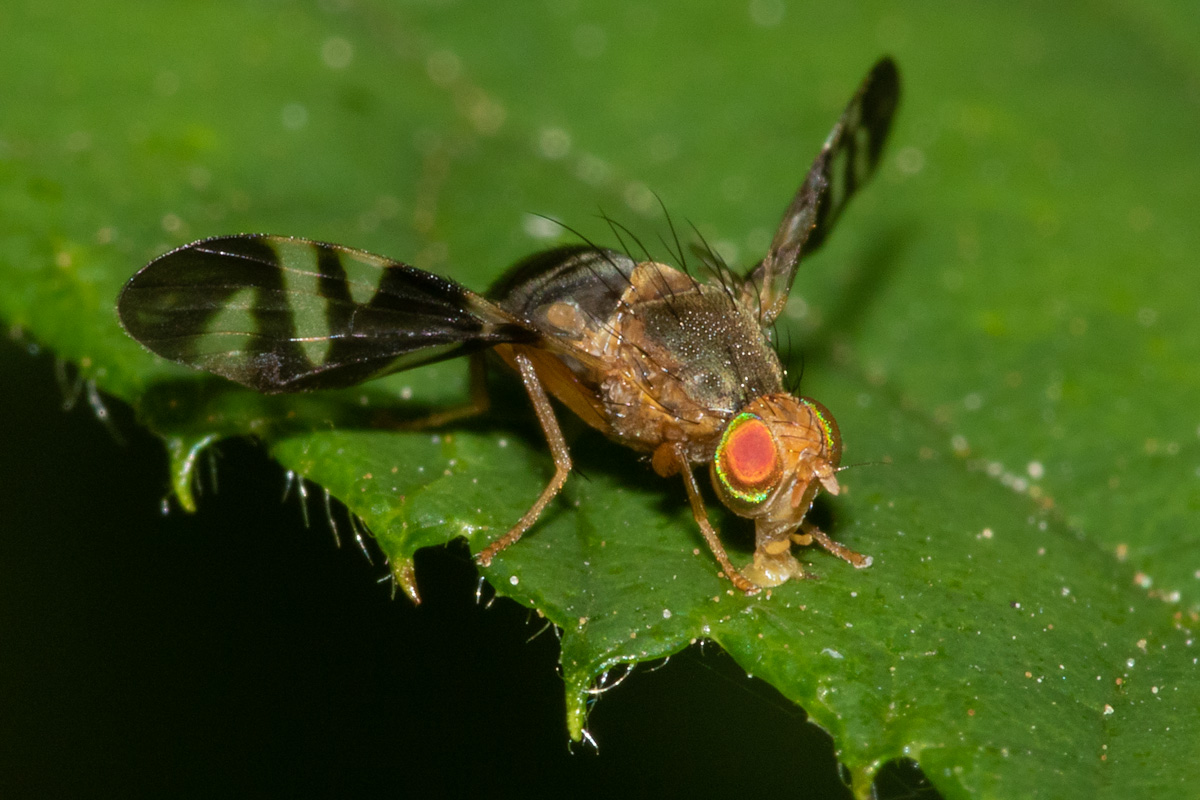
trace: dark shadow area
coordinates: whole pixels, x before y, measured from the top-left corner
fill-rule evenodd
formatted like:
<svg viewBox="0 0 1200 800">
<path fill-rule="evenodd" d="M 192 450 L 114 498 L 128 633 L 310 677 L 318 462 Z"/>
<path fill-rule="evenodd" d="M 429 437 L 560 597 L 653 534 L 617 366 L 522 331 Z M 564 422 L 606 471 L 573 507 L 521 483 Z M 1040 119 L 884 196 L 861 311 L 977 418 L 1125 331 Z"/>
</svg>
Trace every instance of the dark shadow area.
<svg viewBox="0 0 1200 800">
<path fill-rule="evenodd" d="M 244 433 L 251 418 L 258 423 L 256 431 L 276 436 L 294 435 L 319 430 L 397 430 L 442 411 L 446 407 L 404 401 L 386 386 L 376 382 L 349 389 L 288 394 L 263 395 L 219 377 L 197 372 L 194 376 L 160 381 L 148 387 L 140 402 L 140 416 L 150 424 L 173 431 L 217 432 L 230 435 Z M 475 430 L 491 430 L 501 426 L 496 413 L 490 413 L 455 421 L 454 427 Z M 528 406 L 529 401 L 518 384 L 515 395 L 509 391 L 493 396 L 493 410 L 507 408 L 518 402 Z"/>
<path fill-rule="evenodd" d="M 895 274 L 897 266 L 904 261 L 903 254 L 915 238 L 912 224 L 903 226 L 895 224 L 867 242 L 863 248 L 864 252 L 859 261 L 861 267 L 853 271 L 834 307 L 830 310 L 825 328 L 830 336 L 852 337 L 861 326 L 863 320 L 871 316 L 877 299 Z"/>
<path fill-rule="evenodd" d="M 863 255 L 856 260 L 858 264 L 838 294 L 832 307 L 824 311 L 822 326 L 803 342 L 795 341 L 789 349 L 786 337 L 779 348 L 789 373 L 800 374 L 802 364 L 822 364 L 833 360 L 835 346 L 841 341 L 854 340 L 864 321 L 874 313 L 874 306 L 902 260 L 901 256 L 915 236 L 911 226 L 893 226 L 863 245 Z M 793 286 L 793 294 L 803 296 L 803 273 L 813 265 L 801 264 L 797 280 L 799 287 Z"/>
<path fill-rule="evenodd" d="M 416 558 L 424 603 L 418 609 L 391 595 L 382 564 L 369 565 L 342 527 L 342 548 L 336 548 L 319 502 L 310 496 L 311 527 L 305 529 L 295 494 L 282 504 L 283 472 L 245 439 L 221 444 L 217 491 L 205 491 L 198 515 L 160 513 L 168 477 L 161 443 L 134 424 L 129 409 L 109 400 L 114 423 L 127 442 L 120 446 L 83 404 L 65 414 L 51 361 L 6 340 L 0 346 L 4 407 L 0 412 L 0 642 L 0 796 L 436 796 L 607 797 L 633 794 L 846 797 L 828 737 L 766 685 L 747 679 L 717 648 L 691 649 L 655 672 L 642 667 L 595 705 L 589 725 L 601 752 L 566 742 L 557 642 L 541 621 L 512 602 L 475 603 L 476 571 L 462 546 L 422 551 Z M 606 458 L 635 455 L 608 445 L 593 470 Z"/>
<path fill-rule="evenodd" d="M 898 759 L 882 765 L 873 782 L 873 796 L 879 800 L 941 800 L 942 797 L 930 783 L 917 763 L 910 759 Z"/>
<path fill-rule="evenodd" d="M 278 437 L 328 430 L 378 431 L 383 432 L 440 429 L 516 433 L 545 448 L 545 441 L 529 398 L 515 373 L 496 356 L 486 356 L 486 378 L 490 407 L 485 413 L 465 416 L 445 425 L 430 427 L 423 424 L 428 418 L 468 401 L 469 393 L 464 377 L 462 395 L 445 404 L 435 405 L 401 399 L 392 383 L 375 380 L 347 389 L 263 395 L 231 381 L 198 370 L 189 376 L 159 380 L 147 387 L 139 402 L 138 416 L 149 424 L 172 432 L 217 433 L 230 436 L 245 434 L 252 419 L 257 433 Z M 565 432 L 589 429 L 567 410 L 556 404 L 559 421 Z M 462 359 L 465 376 L 467 359 Z"/>
</svg>

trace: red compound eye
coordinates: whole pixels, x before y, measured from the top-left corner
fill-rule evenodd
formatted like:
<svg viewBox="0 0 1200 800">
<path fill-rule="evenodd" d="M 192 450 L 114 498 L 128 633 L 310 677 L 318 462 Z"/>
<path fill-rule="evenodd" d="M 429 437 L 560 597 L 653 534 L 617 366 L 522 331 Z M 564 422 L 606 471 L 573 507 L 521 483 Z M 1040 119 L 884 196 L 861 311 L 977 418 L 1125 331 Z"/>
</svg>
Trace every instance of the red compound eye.
<svg viewBox="0 0 1200 800">
<path fill-rule="evenodd" d="M 781 472 L 781 465 L 777 446 L 775 440 L 766 424 L 754 414 L 745 413 L 738 416 L 729 424 L 718 446 L 714 463 L 718 479 L 725 489 L 741 502 L 760 504 L 778 482 Z"/>
</svg>

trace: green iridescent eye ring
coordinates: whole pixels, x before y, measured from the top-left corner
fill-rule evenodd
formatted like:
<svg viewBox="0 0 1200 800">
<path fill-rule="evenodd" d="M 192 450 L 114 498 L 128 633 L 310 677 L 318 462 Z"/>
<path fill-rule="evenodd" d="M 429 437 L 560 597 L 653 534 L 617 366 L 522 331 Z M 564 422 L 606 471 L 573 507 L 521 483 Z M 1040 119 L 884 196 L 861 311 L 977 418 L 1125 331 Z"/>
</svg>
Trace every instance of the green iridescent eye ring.
<svg viewBox="0 0 1200 800">
<path fill-rule="evenodd" d="M 727 426 L 716 449 L 714 464 L 716 473 L 722 486 L 737 500 L 754 505 L 762 503 L 777 485 L 782 472 L 782 465 L 778 446 L 770 430 L 760 417 L 752 413 L 744 412 L 735 417 Z"/>
<path fill-rule="evenodd" d="M 801 398 L 800 402 L 810 409 L 820 422 L 824 438 L 825 445 L 828 451 L 833 452 L 838 452 L 840 448 L 839 443 L 830 418 L 824 408 L 806 398 Z"/>
</svg>

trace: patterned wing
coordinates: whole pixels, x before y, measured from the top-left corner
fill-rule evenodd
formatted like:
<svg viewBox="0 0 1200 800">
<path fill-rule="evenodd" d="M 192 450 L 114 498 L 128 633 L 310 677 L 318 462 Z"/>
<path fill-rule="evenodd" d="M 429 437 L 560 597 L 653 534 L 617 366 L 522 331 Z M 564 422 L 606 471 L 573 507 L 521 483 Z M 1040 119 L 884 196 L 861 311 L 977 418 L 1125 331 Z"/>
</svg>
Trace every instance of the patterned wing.
<svg viewBox="0 0 1200 800">
<path fill-rule="evenodd" d="M 117 303 L 120 319 L 127 332 L 150 350 L 166 358 L 216 374 L 265 393 L 294 392 L 350 386 L 378 376 L 506 342 L 537 343 L 542 335 L 521 321 L 454 282 L 395 261 L 353 249 L 301 239 L 266 235 L 237 235 L 198 241 L 163 255 L 140 270 L 125 286 Z"/>
<path fill-rule="evenodd" d="M 876 170 L 900 95 L 899 73 L 894 60 L 886 57 L 876 63 L 835 125 L 783 218 L 766 257 L 748 274 L 741 302 L 757 306 L 763 327 L 769 326 L 782 311 L 786 303 L 801 255 L 812 252 L 823 242 L 849 199 Z"/>
</svg>

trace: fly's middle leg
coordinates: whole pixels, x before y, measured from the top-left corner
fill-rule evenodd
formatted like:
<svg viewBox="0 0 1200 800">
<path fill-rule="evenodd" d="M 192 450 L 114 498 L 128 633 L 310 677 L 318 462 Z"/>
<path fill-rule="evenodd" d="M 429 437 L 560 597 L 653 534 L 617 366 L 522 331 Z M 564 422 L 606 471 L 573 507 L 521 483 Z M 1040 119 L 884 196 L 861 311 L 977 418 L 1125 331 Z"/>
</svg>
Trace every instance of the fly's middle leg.
<svg viewBox="0 0 1200 800">
<path fill-rule="evenodd" d="M 565 483 L 572 467 L 571 457 L 549 399 L 528 356 L 518 351 L 514 355 L 514 361 L 526 390 L 530 398 L 551 451 L 555 466 L 555 473 L 534 504 L 508 532 L 489 543 L 476 557 L 477 562 L 484 567 L 489 566 L 496 555 L 517 541 L 536 521 L 546 507 L 560 491 Z"/>
<path fill-rule="evenodd" d="M 487 386 L 485 357 L 483 353 L 473 353 L 469 359 L 469 396 L 467 401 L 449 408 L 420 417 L 392 422 L 390 426 L 397 430 L 416 431 L 439 428 L 463 419 L 486 413 L 490 407 L 490 399 Z"/>
</svg>

